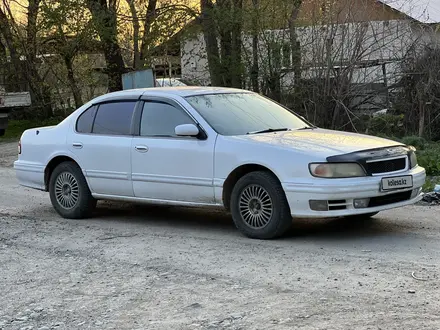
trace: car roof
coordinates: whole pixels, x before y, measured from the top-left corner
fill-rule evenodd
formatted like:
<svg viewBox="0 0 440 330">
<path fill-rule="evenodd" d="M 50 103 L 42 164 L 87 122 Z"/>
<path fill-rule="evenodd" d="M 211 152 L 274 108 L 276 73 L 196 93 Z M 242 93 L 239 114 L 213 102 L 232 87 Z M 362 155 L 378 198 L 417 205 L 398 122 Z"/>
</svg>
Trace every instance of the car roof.
<svg viewBox="0 0 440 330">
<path fill-rule="evenodd" d="M 107 100 L 128 97 L 140 97 L 141 95 L 148 96 L 177 96 L 184 97 L 200 95 L 215 94 L 240 93 L 252 93 L 252 92 L 245 90 L 231 88 L 219 87 L 188 86 L 176 86 L 172 87 L 156 87 L 136 89 L 125 90 L 116 92 L 108 93 L 99 97 L 94 100 L 94 102 L 102 102 Z"/>
<path fill-rule="evenodd" d="M 148 88 L 144 89 L 143 95 L 157 95 L 157 93 L 164 94 L 173 95 L 177 95 L 183 97 L 199 95 L 210 94 L 238 93 L 249 93 L 251 92 L 239 89 L 220 87 L 191 86 L 172 86 L 170 87 L 162 87 Z"/>
</svg>

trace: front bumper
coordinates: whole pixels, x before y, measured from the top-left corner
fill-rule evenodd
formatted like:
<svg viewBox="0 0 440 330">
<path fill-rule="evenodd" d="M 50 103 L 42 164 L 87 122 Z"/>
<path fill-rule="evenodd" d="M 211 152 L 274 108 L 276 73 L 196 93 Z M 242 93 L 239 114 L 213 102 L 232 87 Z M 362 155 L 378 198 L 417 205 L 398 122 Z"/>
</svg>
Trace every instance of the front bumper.
<svg viewBox="0 0 440 330">
<path fill-rule="evenodd" d="M 400 189 L 395 191 L 385 192 L 380 192 L 380 183 L 382 178 L 388 176 L 372 176 L 359 178 L 339 179 L 322 179 L 314 178 L 300 179 L 293 181 L 282 183 L 290 208 L 293 217 L 312 218 L 322 218 L 346 216 L 378 212 L 413 204 L 422 199 L 423 195 L 421 189 L 426 179 L 426 175 L 425 170 L 421 167 L 417 166 L 412 170 L 397 174 L 394 176 L 413 175 L 413 187 L 408 189 Z M 353 203 L 355 199 L 366 198 L 374 198 L 377 200 L 386 199 L 380 197 L 391 197 L 391 202 L 384 205 L 362 208 L 355 208 Z M 331 209 L 327 211 L 315 211 L 310 208 L 309 200 L 313 200 L 338 201 L 338 209 Z M 409 196 L 402 200 L 393 201 L 392 194 L 400 194 Z M 407 194 L 401 194 L 407 192 Z"/>
</svg>

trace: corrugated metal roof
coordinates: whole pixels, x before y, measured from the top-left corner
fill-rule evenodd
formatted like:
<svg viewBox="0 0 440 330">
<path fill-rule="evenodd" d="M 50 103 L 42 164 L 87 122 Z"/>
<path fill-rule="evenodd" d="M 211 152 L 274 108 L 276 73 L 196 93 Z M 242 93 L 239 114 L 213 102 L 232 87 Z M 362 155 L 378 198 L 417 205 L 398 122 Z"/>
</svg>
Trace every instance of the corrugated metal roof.
<svg viewBox="0 0 440 330">
<path fill-rule="evenodd" d="M 429 24 L 434 23 L 440 23 L 440 0 L 378 0 L 381 2 L 395 9 L 420 22 Z"/>
</svg>

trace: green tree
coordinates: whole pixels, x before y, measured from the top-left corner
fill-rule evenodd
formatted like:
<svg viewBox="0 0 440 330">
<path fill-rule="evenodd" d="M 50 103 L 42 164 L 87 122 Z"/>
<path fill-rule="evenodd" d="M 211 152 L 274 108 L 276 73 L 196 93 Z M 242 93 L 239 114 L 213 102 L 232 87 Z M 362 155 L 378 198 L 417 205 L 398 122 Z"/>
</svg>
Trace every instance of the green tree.
<svg viewBox="0 0 440 330">
<path fill-rule="evenodd" d="M 117 0 L 86 0 L 86 4 L 92 15 L 94 25 L 102 44 L 102 48 L 107 64 L 106 72 L 108 76 L 108 90 L 111 92 L 122 90 L 122 74 L 126 72 L 125 65 L 122 54 L 121 48 L 118 42 L 117 7 Z"/>
</svg>

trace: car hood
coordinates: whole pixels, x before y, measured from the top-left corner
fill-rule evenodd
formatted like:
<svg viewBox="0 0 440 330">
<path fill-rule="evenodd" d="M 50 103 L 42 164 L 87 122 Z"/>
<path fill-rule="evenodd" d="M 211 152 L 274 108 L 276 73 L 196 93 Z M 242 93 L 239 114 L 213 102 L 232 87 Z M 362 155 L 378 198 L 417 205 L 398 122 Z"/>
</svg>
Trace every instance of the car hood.
<svg viewBox="0 0 440 330">
<path fill-rule="evenodd" d="M 259 134 L 241 136 L 237 138 L 260 143 L 269 144 L 278 147 L 291 149 L 308 153 L 315 153 L 323 155 L 327 157 L 330 156 L 354 152 L 364 150 L 403 145 L 401 143 L 377 137 L 353 133 L 336 131 L 321 129 L 314 129 L 312 130 L 300 130 Z"/>
</svg>

